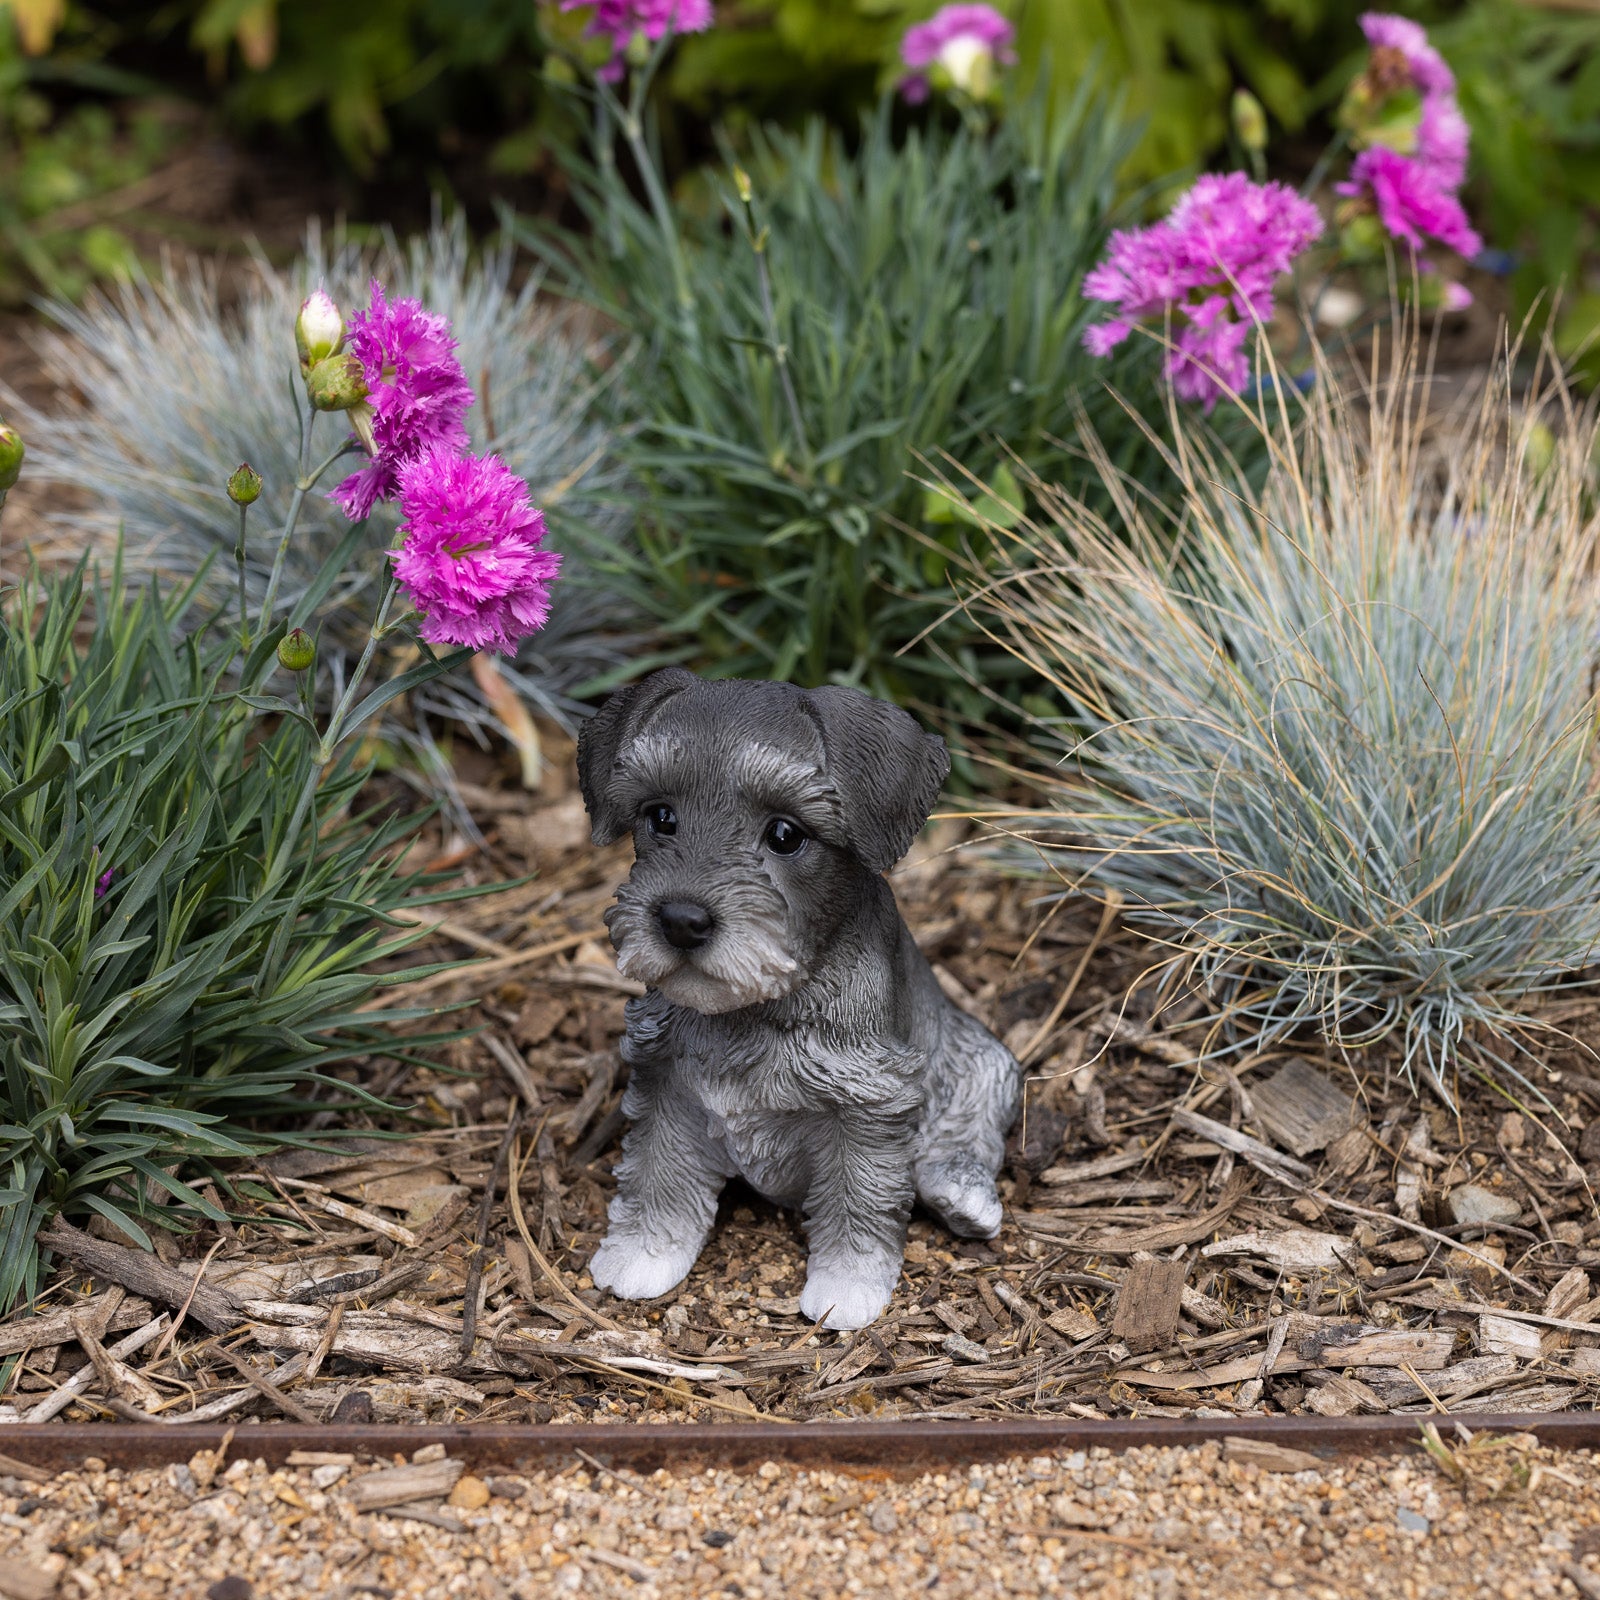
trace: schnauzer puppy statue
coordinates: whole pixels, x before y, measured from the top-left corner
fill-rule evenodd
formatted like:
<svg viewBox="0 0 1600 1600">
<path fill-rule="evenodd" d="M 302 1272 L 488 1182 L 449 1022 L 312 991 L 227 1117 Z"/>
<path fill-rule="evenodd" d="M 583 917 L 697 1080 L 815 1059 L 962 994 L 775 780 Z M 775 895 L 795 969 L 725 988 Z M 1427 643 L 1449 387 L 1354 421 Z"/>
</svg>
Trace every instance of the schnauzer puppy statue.
<svg viewBox="0 0 1600 1600">
<path fill-rule="evenodd" d="M 804 690 L 782 682 L 706 681 L 673 667 L 613 695 L 583 731 L 578 752 L 579 781 L 598 845 L 633 834 L 636 861 L 607 918 L 621 973 L 648 988 L 628 1004 L 622 1053 L 632 1072 L 623 1107 L 630 1120 L 606 1237 L 589 1265 L 595 1284 L 629 1300 L 661 1296 L 685 1278 L 709 1235 L 723 1183 L 737 1174 L 774 1202 L 802 1209 L 811 1252 L 800 1310 L 833 1329 L 859 1329 L 884 1311 L 897 1281 L 914 1197 L 963 1237 L 993 1237 L 1002 1217 L 994 1182 L 1020 1095 L 1021 1067 L 989 1032 L 945 997 L 900 915 L 884 873 L 910 848 L 949 771 L 946 747 L 899 708 L 845 687 Z"/>
</svg>

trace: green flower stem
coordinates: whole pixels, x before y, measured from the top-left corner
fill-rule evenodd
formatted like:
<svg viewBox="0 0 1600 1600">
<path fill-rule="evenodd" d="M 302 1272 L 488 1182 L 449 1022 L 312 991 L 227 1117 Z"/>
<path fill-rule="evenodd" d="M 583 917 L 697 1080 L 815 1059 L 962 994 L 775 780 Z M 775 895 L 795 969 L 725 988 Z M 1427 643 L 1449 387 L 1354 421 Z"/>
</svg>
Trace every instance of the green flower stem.
<svg viewBox="0 0 1600 1600">
<path fill-rule="evenodd" d="M 347 438 L 313 470 L 307 473 L 304 465 L 309 447 L 309 436 L 316 413 L 311 413 L 305 428 L 302 450 L 302 470 L 287 512 L 262 608 L 261 625 L 263 632 L 269 628 L 287 555 L 306 496 L 317 484 L 330 467 L 354 448 Z"/>
<path fill-rule="evenodd" d="M 1313 197 L 1330 168 L 1350 143 L 1351 137 L 1349 130 L 1340 129 L 1320 155 L 1301 187 L 1300 193 L 1307 198 Z"/>
<path fill-rule="evenodd" d="M 261 611 L 260 625 L 263 633 L 269 629 L 289 545 L 295 530 L 308 486 L 306 473 L 312 432 L 316 418 L 316 412 L 308 408 L 301 416 L 299 459 L 300 474 L 285 518 Z"/>
<path fill-rule="evenodd" d="M 745 216 L 747 237 L 756 261 L 758 289 L 770 352 L 777 368 L 797 447 L 809 482 L 813 475 L 814 463 L 788 359 L 788 348 L 780 336 L 766 254 L 769 233 L 757 226 L 752 193 L 741 173 L 739 196 Z"/>
<path fill-rule="evenodd" d="M 325 767 L 332 759 L 343 732 L 343 724 L 355 702 L 355 698 L 374 657 L 378 643 L 387 631 L 389 613 L 399 586 L 391 564 L 386 564 L 384 591 L 361 658 L 342 696 L 331 714 L 318 751 L 318 767 Z"/>
<path fill-rule="evenodd" d="M 605 80 L 596 80 L 600 98 L 621 129 L 630 148 L 666 250 L 685 338 L 697 345 L 697 329 L 693 320 L 694 300 L 671 203 L 644 132 L 643 116 L 649 90 L 674 36 L 669 28 L 655 44 L 646 63 L 634 77 L 627 107 L 623 107 Z"/>
<path fill-rule="evenodd" d="M 246 529 L 248 514 L 248 505 L 238 505 L 239 531 L 235 548 L 240 614 L 242 648 L 247 655 L 250 645 L 250 622 L 248 608 L 246 576 Z"/>
<path fill-rule="evenodd" d="M 384 592 L 362 656 L 345 690 L 330 716 L 285 832 L 278 842 L 265 872 L 263 892 L 276 886 L 288 868 L 301 830 L 312 811 L 316 794 L 341 742 L 344 721 L 354 704 L 356 696 L 375 655 L 377 645 L 386 630 L 389 614 L 398 586 L 391 567 L 387 567 Z"/>
</svg>

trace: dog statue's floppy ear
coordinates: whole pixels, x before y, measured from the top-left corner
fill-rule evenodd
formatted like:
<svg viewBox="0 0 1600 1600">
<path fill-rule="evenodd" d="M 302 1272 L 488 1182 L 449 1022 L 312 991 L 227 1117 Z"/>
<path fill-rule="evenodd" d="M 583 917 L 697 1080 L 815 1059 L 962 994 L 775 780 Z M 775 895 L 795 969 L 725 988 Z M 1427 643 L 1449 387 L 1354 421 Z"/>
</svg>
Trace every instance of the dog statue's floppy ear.
<svg viewBox="0 0 1600 1600">
<path fill-rule="evenodd" d="M 829 778 L 843 802 L 843 825 L 854 854 L 874 872 L 885 872 L 906 853 L 931 810 L 951 766 L 943 739 L 925 732 L 905 710 L 851 688 L 830 686 L 808 691 L 803 698 L 817 720 L 823 740 Z"/>
<path fill-rule="evenodd" d="M 580 791 L 591 819 L 593 844 L 610 845 L 630 831 L 633 817 L 612 789 L 613 770 L 624 744 L 638 733 L 649 716 L 667 699 L 699 681 L 694 674 L 680 667 L 668 667 L 612 694 L 595 716 L 583 725 L 578 739 L 577 764 Z"/>
</svg>

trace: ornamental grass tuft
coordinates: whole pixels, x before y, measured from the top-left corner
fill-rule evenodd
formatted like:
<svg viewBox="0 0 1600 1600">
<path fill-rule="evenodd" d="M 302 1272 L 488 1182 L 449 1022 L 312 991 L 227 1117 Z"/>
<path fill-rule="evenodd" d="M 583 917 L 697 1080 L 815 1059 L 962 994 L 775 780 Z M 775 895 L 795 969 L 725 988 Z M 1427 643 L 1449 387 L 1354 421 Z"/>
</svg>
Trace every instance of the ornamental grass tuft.
<svg viewBox="0 0 1600 1600">
<path fill-rule="evenodd" d="M 48 363 L 86 400 L 81 412 L 50 416 L 16 405 L 29 442 L 32 479 L 94 488 L 103 503 L 94 519 L 107 539 L 121 527 L 128 566 L 187 580 L 210 557 L 219 557 L 202 594 L 219 603 L 231 584 L 234 513 L 224 486 L 239 463 L 247 460 L 263 479 L 254 529 L 280 525 L 295 490 L 297 425 L 295 348 L 283 338 L 309 292 L 325 286 L 333 314 L 367 304 L 371 278 L 381 278 L 395 297 L 415 297 L 450 324 L 465 377 L 478 395 L 464 419 L 473 448 L 496 452 L 546 511 L 555 545 L 612 551 L 626 539 L 627 521 L 604 430 L 592 419 L 595 378 L 571 319 L 537 304 L 537 280 L 514 286 L 510 253 L 494 249 L 475 259 L 459 219 L 415 240 L 365 249 L 311 235 L 304 258 L 287 272 L 259 262 L 232 299 L 201 269 L 179 270 L 78 307 L 59 302 L 49 308 L 63 333 L 44 338 Z M 626 660 L 631 615 L 571 557 L 548 624 L 500 668 L 525 703 L 559 721 L 569 719 L 575 690 Z M 396 543 L 400 507 L 368 500 L 355 509 L 372 511 L 359 550 L 318 611 L 322 668 L 348 673 L 365 644 L 386 550 Z M 292 604 L 313 582 L 350 527 L 339 505 L 321 493 L 307 498 L 282 573 L 282 595 Z M 412 708 L 478 725 L 495 720 L 471 676 L 463 670 L 412 694 Z M 265 593 L 276 550 L 262 530 L 246 548 L 246 584 L 253 603 Z M 582 523 L 563 515 L 563 500 L 582 497 Z"/>
<path fill-rule="evenodd" d="M 1404 339 L 1386 377 L 1345 395 L 1325 362 L 1307 400 L 1272 384 L 1256 415 L 1272 464 L 1256 489 L 1192 418 L 1173 416 L 1168 454 L 1182 491 L 1167 511 L 1105 465 L 1114 512 L 1102 516 L 1068 493 L 1033 482 L 1030 514 L 1009 529 L 990 524 L 984 588 L 973 582 L 967 612 L 1054 689 L 1060 715 L 1035 719 L 1025 769 L 1045 793 L 1043 808 L 1005 818 L 1018 856 L 1078 886 L 1120 893 L 1132 918 L 1170 948 L 1168 979 L 1199 982 L 1230 1008 L 1217 1050 L 1257 1049 L 1305 1033 L 1347 1050 L 1391 1040 L 1406 1071 L 1452 1098 L 1462 1067 L 1510 1085 L 1538 1039 L 1535 997 L 1587 980 L 1600 951 L 1600 778 L 1595 759 L 1600 540 L 1593 475 L 1595 425 L 1542 362 L 1531 392 L 1500 371 L 1468 409 L 1440 421 L 1440 403 Z"/>
</svg>

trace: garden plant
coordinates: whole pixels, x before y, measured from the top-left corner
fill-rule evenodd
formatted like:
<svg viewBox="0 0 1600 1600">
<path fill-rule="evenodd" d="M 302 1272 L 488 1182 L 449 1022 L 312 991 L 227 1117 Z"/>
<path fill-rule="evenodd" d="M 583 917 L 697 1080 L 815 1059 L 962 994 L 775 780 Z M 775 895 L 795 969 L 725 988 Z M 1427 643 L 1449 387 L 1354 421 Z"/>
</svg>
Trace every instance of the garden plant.
<svg viewBox="0 0 1600 1600">
<path fill-rule="evenodd" d="M 400 696 L 451 671 L 476 650 L 510 650 L 545 623 L 558 564 L 526 485 L 497 455 L 471 455 L 464 417 L 474 398 L 446 319 L 374 283 L 370 305 L 346 321 L 329 294 L 317 290 L 280 330 L 287 354 L 292 320 L 300 367 L 294 479 L 261 592 L 250 585 L 246 535 L 264 480 L 249 464 L 227 475 L 233 583 L 206 604 L 207 561 L 185 585 L 126 585 L 117 565 L 99 577 L 30 578 L 6 598 L 0 634 L 0 1153 L 5 1175 L 0 1307 L 30 1296 L 37 1280 L 36 1231 L 51 1214 L 95 1212 L 147 1244 L 139 1215 L 218 1217 L 228 1180 L 217 1164 L 297 1136 L 294 1113 L 364 1097 L 332 1069 L 380 1046 L 392 1054 L 427 1047 L 393 1032 L 411 1013 L 368 1006 L 376 990 L 409 974 L 375 971 L 417 943 L 428 925 L 398 911 L 452 895 L 405 861 L 422 815 L 374 808 L 361 737 Z M 369 536 L 364 514 L 377 500 L 399 502 L 398 544 L 385 555 L 360 656 L 319 698 L 315 616 Z M 291 599 L 283 578 L 306 504 L 331 484 L 349 530 Z M 420 659 L 403 671 L 374 669 L 396 636 L 411 638 Z M 8 431 L 0 444 L 0 494 L 14 481 L 21 449 Z"/>
<path fill-rule="evenodd" d="M 617 583 L 691 653 L 721 672 L 857 684 L 904 699 L 971 706 L 963 677 L 1004 668 L 951 629 L 942 654 L 900 652 L 943 608 L 948 560 L 963 538 L 944 501 L 927 501 L 911 476 L 917 451 L 946 451 L 978 472 L 1009 473 L 1000 439 L 1043 472 L 1069 472 L 1074 409 L 1086 405 L 1128 451 L 1123 463 L 1135 471 L 1144 441 L 1107 395 L 1100 366 L 1081 344 L 1089 312 L 1077 285 L 1106 239 L 1119 166 L 1132 146 L 1129 126 L 1090 89 L 1056 112 L 1039 96 L 994 120 L 1010 29 L 987 7 L 952 7 L 989 16 L 997 26 L 959 41 L 960 82 L 936 57 L 951 41 L 909 39 L 907 90 L 923 99 L 932 87 L 960 112 L 900 134 L 894 98 L 884 98 L 851 145 L 816 122 L 800 133 L 759 130 L 713 176 L 714 208 L 702 216 L 668 195 L 650 122 L 650 86 L 675 37 L 666 29 L 636 66 L 621 48 L 594 80 L 592 152 L 572 159 L 585 233 L 518 226 L 567 287 L 627 330 L 635 342 L 627 372 L 606 395 L 618 453 L 640 491 L 634 558 L 612 565 Z M 1155 403 L 1154 367 L 1143 352 L 1114 373 L 1140 404 Z M 929 544 L 910 530 L 944 517 Z"/>
<path fill-rule="evenodd" d="M 349 521 L 326 496 L 301 498 L 295 538 L 286 546 L 262 530 L 282 526 L 297 480 L 296 376 L 281 336 L 304 296 L 317 285 L 347 305 L 377 276 L 399 296 L 419 298 L 449 322 L 478 399 L 464 417 L 474 448 L 494 452 L 531 485 L 562 543 L 610 553 L 626 539 L 624 497 L 596 409 L 581 336 L 538 300 L 538 278 L 515 284 L 508 249 L 473 253 L 460 215 L 402 246 L 391 239 L 371 249 L 312 233 L 302 258 L 287 272 L 258 260 L 232 295 L 200 268 L 179 268 L 80 304 L 52 301 L 47 312 L 58 328 L 40 339 L 46 362 L 85 396 L 80 411 L 15 406 L 34 453 L 30 472 L 42 483 L 93 486 L 99 504 L 70 518 L 109 541 L 120 533 L 127 568 L 183 581 L 205 568 L 199 595 L 215 607 L 235 581 L 227 476 L 241 458 L 253 460 L 264 482 L 245 547 L 244 584 L 254 604 L 273 586 L 292 607 L 319 581 L 332 554 L 348 543 Z M 384 732 L 406 744 L 432 783 L 449 785 L 445 759 L 432 734 L 440 721 L 474 730 L 495 725 L 524 744 L 530 736 L 524 705 L 560 723 L 572 718 L 576 692 L 626 661 L 637 618 L 601 583 L 586 580 L 581 560 L 567 574 L 547 625 L 497 664 L 481 657 L 416 689 Z M 400 513 L 396 501 L 371 506 L 358 541 L 312 610 L 324 668 L 348 674 L 362 653 Z M 415 647 L 405 634 L 390 634 L 379 644 L 381 660 L 396 663 Z M 581 520 L 565 517 L 567 500 L 582 499 Z"/>
</svg>

